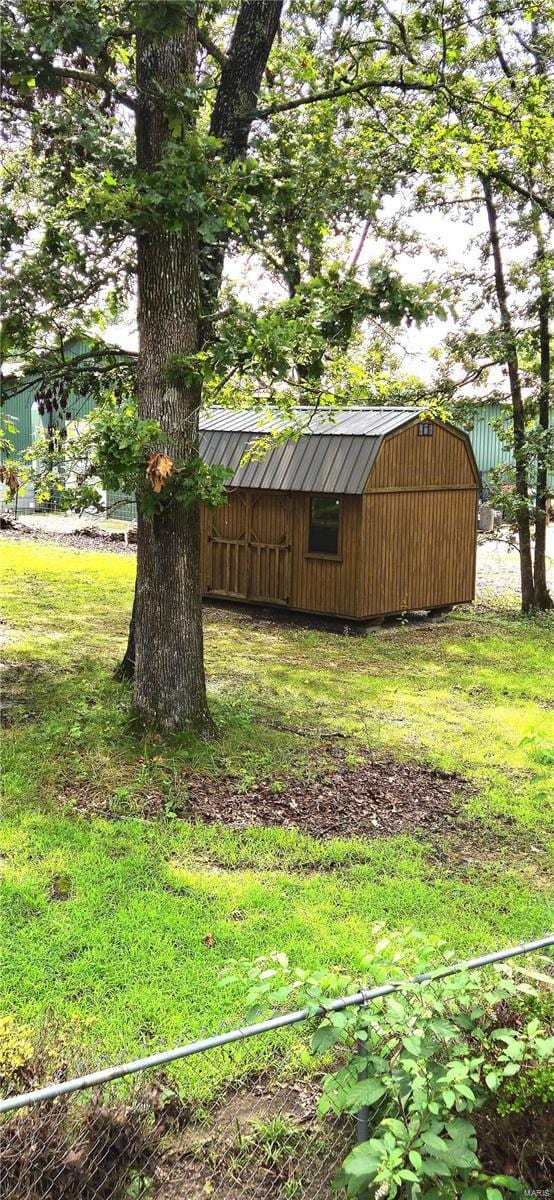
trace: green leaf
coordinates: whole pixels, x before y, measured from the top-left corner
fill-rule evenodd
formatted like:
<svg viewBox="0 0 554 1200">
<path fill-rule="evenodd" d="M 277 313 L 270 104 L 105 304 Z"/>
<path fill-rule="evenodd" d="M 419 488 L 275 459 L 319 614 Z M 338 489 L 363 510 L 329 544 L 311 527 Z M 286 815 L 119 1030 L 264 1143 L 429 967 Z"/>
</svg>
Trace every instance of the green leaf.
<svg viewBox="0 0 554 1200">
<path fill-rule="evenodd" d="M 431 1131 L 426 1131 L 421 1136 L 421 1140 L 425 1147 L 437 1154 L 444 1155 L 447 1153 L 447 1146 L 445 1141 Z"/>
<path fill-rule="evenodd" d="M 381 1160 L 381 1155 L 377 1147 L 378 1145 L 373 1138 L 370 1142 L 363 1143 L 357 1146 L 347 1157 L 344 1163 L 344 1168 L 347 1174 L 368 1179 L 372 1177 L 378 1168 Z"/>
<path fill-rule="evenodd" d="M 428 1158 L 423 1161 L 421 1171 L 424 1174 L 430 1177 L 451 1177 L 452 1172 L 449 1166 L 442 1159 L 432 1158 Z"/>
<path fill-rule="evenodd" d="M 492 1182 L 514 1193 L 522 1194 L 524 1191 L 524 1186 L 517 1180 L 511 1176 L 504 1175 L 496 1175 L 492 1177 Z"/>
<path fill-rule="evenodd" d="M 356 1103 L 361 1107 L 367 1105 L 373 1105 L 386 1093 L 387 1089 L 380 1079 L 373 1078 L 361 1081 L 352 1090 L 352 1095 Z"/>
<path fill-rule="evenodd" d="M 453 1166 L 459 1169 L 466 1170 L 478 1167 L 479 1161 L 476 1155 L 469 1148 L 456 1145 L 453 1144 L 448 1153 L 448 1162 Z"/>
<path fill-rule="evenodd" d="M 403 1045 L 410 1055 L 417 1059 L 420 1056 L 422 1048 L 422 1040 L 420 1037 L 412 1036 L 403 1038 Z"/>
<path fill-rule="evenodd" d="M 429 1028 L 439 1037 L 448 1039 L 456 1035 L 458 1032 L 454 1024 L 447 1020 L 442 1018 L 435 1018 L 429 1022 Z"/>
<path fill-rule="evenodd" d="M 459 1062 L 454 1062 L 448 1069 L 445 1077 L 447 1082 L 452 1082 L 464 1079 L 468 1077 L 468 1070 L 466 1064 Z"/>
<path fill-rule="evenodd" d="M 448 1125 L 448 1135 L 455 1143 L 467 1145 L 471 1141 L 476 1144 L 475 1130 L 472 1123 L 460 1117 L 449 1118 Z"/>
<path fill-rule="evenodd" d="M 475 1093 L 466 1085 L 462 1083 L 456 1084 L 456 1089 L 459 1095 L 461 1095 L 467 1099 L 471 1101 L 475 1101 Z"/>
<path fill-rule="evenodd" d="M 331 1024 L 322 1024 L 314 1033 L 312 1037 L 312 1050 L 314 1054 L 322 1054 L 331 1048 L 340 1040 L 342 1032 L 339 1028 Z"/>
</svg>

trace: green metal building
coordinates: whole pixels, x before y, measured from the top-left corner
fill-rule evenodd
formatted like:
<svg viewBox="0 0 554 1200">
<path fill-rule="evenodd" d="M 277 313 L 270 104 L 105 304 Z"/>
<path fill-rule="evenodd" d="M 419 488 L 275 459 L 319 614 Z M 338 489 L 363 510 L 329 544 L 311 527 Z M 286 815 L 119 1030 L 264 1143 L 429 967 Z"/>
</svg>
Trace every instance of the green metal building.
<svg viewBox="0 0 554 1200">
<path fill-rule="evenodd" d="M 511 464 L 513 460 L 511 450 L 505 446 L 497 431 L 499 423 L 509 431 L 511 424 L 511 406 L 497 403 L 488 403 L 475 409 L 472 427 L 468 430 L 474 453 L 485 486 L 488 474 L 495 468 L 503 464 Z M 554 490 L 554 470 L 548 476 L 549 489 Z M 554 430 L 554 411 L 550 412 L 550 426 Z"/>
<path fill-rule="evenodd" d="M 15 393 L 9 396 L 10 382 L 8 377 L 6 390 L 7 394 L 3 407 L 4 414 L 15 426 L 15 432 L 8 434 L 14 447 L 14 456 L 17 457 L 30 447 L 36 439 L 48 426 L 48 416 L 39 414 L 36 396 L 38 391 L 37 385 L 24 386 L 24 380 L 17 382 Z M 106 514 L 121 520 L 133 520 L 136 515 L 136 507 L 134 502 L 120 492 L 109 491 L 105 493 Z M 95 406 L 95 401 L 89 397 L 70 392 L 68 400 L 68 409 L 72 420 L 85 419 Z M 36 502 L 32 488 L 26 487 L 24 494 L 19 495 L 9 506 L 12 511 L 16 506 L 19 513 L 42 511 L 52 511 L 52 504 L 41 505 Z M 74 338 L 68 343 L 64 351 L 67 358 L 71 359 L 87 353 L 91 346 L 85 341 Z"/>
</svg>

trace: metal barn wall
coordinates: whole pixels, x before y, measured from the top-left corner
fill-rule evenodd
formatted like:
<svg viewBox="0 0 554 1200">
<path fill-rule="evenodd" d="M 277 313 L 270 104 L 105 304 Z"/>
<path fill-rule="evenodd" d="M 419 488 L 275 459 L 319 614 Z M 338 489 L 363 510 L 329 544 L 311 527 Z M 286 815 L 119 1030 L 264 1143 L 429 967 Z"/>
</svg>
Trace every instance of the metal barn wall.
<svg viewBox="0 0 554 1200">
<path fill-rule="evenodd" d="M 16 397 L 7 399 L 3 407 L 3 415 L 16 426 L 15 432 L 8 434 L 9 438 L 13 445 L 15 455 L 19 455 L 31 445 L 33 440 L 33 418 L 32 407 L 35 397 L 35 388 L 26 388 Z M 37 413 L 37 420 L 40 425 L 40 418 Z"/>
<path fill-rule="evenodd" d="M 488 404 L 476 410 L 472 427 L 468 432 L 480 472 L 485 478 L 490 471 L 501 464 L 508 464 L 512 462 L 512 454 L 510 449 L 505 448 L 496 430 L 491 425 L 492 420 L 496 421 L 500 419 L 510 429 L 511 416 L 509 407 L 498 404 Z M 549 487 L 554 490 L 554 470 L 549 475 Z M 550 415 L 550 424 L 554 429 L 554 409 Z"/>
</svg>

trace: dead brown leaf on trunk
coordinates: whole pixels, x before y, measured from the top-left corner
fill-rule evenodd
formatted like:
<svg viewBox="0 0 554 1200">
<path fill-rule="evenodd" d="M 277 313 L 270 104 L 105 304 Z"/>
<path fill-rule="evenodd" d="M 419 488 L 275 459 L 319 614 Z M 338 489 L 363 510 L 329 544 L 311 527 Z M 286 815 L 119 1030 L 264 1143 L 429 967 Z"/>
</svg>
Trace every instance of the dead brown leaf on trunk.
<svg viewBox="0 0 554 1200">
<path fill-rule="evenodd" d="M 150 456 L 147 467 L 147 472 L 153 491 L 157 493 L 161 492 L 168 479 L 173 473 L 175 469 L 175 463 L 167 454 L 159 452 Z"/>
</svg>

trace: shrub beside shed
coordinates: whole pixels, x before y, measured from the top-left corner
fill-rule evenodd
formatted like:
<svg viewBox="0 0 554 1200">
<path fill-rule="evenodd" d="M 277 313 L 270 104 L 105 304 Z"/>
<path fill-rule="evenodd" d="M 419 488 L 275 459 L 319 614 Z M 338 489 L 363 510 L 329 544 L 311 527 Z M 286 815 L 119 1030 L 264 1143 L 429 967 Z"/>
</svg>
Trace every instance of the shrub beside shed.
<svg viewBox="0 0 554 1200">
<path fill-rule="evenodd" d="M 243 462 L 253 444 L 288 424 L 279 413 L 261 414 L 256 411 L 211 410 L 201 415 L 201 455 L 208 463 L 225 465 L 233 471 L 226 504 L 217 509 L 202 509 L 202 594 L 362 621 L 408 611 L 443 609 L 474 598 L 479 475 L 467 433 L 437 420 L 422 419 L 418 409 L 357 407 L 314 417 L 312 409 L 296 409 L 294 417 L 302 431 L 297 438 L 278 443 L 265 454 Z"/>
</svg>

